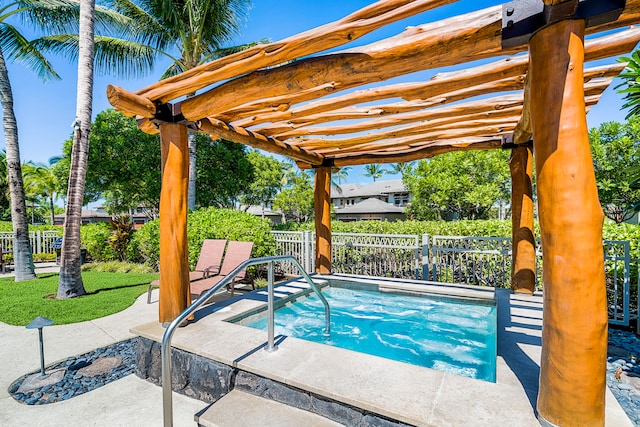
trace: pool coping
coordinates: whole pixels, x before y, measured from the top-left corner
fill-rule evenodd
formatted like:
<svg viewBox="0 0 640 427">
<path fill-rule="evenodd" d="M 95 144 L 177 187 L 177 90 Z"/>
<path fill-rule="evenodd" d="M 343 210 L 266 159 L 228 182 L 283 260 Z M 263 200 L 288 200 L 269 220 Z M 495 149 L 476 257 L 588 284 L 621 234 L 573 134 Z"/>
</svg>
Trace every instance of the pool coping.
<svg viewBox="0 0 640 427">
<path fill-rule="evenodd" d="M 258 290 L 224 303 L 205 307 L 197 312 L 195 322 L 175 332 L 172 345 L 183 350 L 227 365 L 406 423 L 422 426 L 457 425 L 506 425 L 539 426 L 535 411 L 538 382 L 542 320 L 542 296 L 539 292 L 531 296 L 512 293 L 508 290 L 429 282 L 364 278 L 359 275 L 313 276 L 318 282 L 330 277 L 342 279 L 348 278 L 380 284 L 387 288 L 426 289 L 430 292 L 480 297 L 495 295 L 498 307 L 498 357 L 496 365 L 496 383 L 481 381 L 364 354 L 289 337 L 280 342 L 278 350 L 272 353 L 261 350 L 266 341 L 266 332 L 227 322 L 229 318 L 265 305 L 266 290 Z M 627 426 L 633 425 L 607 388 L 606 425 Z M 164 330 L 157 321 L 132 328 L 133 333 L 160 343 Z M 294 280 L 276 288 L 277 295 L 283 297 L 307 287 L 306 283 Z M 462 411 L 460 402 L 466 402 Z"/>
</svg>

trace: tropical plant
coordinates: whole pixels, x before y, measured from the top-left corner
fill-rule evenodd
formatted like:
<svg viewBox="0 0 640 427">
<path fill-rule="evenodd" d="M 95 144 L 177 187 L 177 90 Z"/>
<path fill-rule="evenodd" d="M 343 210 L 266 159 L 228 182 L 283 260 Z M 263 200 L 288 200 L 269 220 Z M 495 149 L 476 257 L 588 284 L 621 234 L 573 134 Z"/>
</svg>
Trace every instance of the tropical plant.
<svg viewBox="0 0 640 427">
<path fill-rule="evenodd" d="M 45 198 L 49 206 L 49 223 L 54 225 L 55 207 L 55 202 L 58 198 L 57 194 L 60 187 L 56 173 L 50 159 L 50 165 L 48 166 L 41 163 L 37 163 L 29 162 L 23 165 L 23 175 L 25 188 L 30 188 L 35 195 Z"/>
<path fill-rule="evenodd" d="M 615 87 L 620 94 L 624 94 L 624 100 L 626 101 L 622 108 L 624 109 L 629 108 L 630 109 L 625 119 L 629 119 L 630 117 L 640 115 L 640 50 L 635 50 L 630 57 L 619 57 L 618 62 L 627 62 L 627 65 L 623 72 L 618 76 L 624 81 Z"/>
<path fill-rule="evenodd" d="M 334 168 L 336 167 L 332 168 L 331 181 L 331 185 L 338 193 L 342 193 L 341 185 L 343 181 L 346 181 L 349 171 L 353 168 L 349 167 Z"/>
<path fill-rule="evenodd" d="M 365 166 L 365 173 L 362 175 L 373 179 L 373 182 L 376 182 L 377 179 L 381 178 L 384 173 L 386 173 L 386 170 L 382 168 L 379 164 L 371 164 Z"/>
<path fill-rule="evenodd" d="M 126 260 L 127 252 L 127 248 L 134 232 L 134 228 L 131 219 L 128 215 L 121 215 L 113 218 L 109 225 L 111 233 L 109 237 L 109 242 L 117 258 L 121 261 Z"/>
<path fill-rule="evenodd" d="M 414 166 L 414 162 L 400 162 L 392 164 L 391 165 L 391 169 L 386 171 L 386 173 L 395 175 L 400 174 L 402 178 L 403 177 L 407 174 L 411 172 Z"/>
</svg>

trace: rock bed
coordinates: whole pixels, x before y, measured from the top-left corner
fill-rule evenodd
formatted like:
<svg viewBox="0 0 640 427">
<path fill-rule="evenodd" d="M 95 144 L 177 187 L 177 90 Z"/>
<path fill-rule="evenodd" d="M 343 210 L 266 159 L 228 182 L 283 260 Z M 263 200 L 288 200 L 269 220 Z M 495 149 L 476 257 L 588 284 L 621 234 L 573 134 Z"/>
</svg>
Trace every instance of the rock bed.
<svg viewBox="0 0 640 427">
<path fill-rule="evenodd" d="M 609 348 L 607 360 L 607 384 L 614 395 L 630 419 L 636 426 L 640 426 L 640 339 L 633 332 L 609 328 Z M 615 377 L 617 371 L 619 379 Z"/>
<path fill-rule="evenodd" d="M 69 357 L 65 360 L 46 367 L 45 373 L 63 370 L 64 375 L 61 381 L 27 390 L 20 386 L 34 378 L 35 385 L 40 378 L 40 370 L 25 375 L 13 383 L 8 389 L 13 398 L 22 403 L 29 405 L 38 405 L 59 402 L 90 391 L 131 374 L 135 371 L 135 344 L 138 338 L 133 338 L 101 348 L 96 349 L 82 355 Z"/>
</svg>

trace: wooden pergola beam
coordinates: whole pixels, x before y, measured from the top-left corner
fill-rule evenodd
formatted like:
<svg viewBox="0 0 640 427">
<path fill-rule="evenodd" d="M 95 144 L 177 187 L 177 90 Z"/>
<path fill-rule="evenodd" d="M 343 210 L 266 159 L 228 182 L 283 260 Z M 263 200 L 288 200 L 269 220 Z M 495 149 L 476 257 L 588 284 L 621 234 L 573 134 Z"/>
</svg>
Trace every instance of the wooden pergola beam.
<svg viewBox="0 0 640 427">
<path fill-rule="evenodd" d="M 502 50 L 499 34 L 501 27 L 501 7 L 493 7 L 479 11 L 408 29 L 400 35 L 356 49 L 306 59 L 268 70 L 257 71 L 223 84 L 204 93 L 183 101 L 181 105 L 182 114 L 189 120 L 198 120 L 207 116 L 215 116 L 237 106 L 268 97 L 297 93 L 332 81 L 339 91 L 371 82 L 384 80 L 417 71 L 455 64 L 468 60 L 482 59 L 512 52 Z M 475 43 L 467 43 L 472 38 Z M 453 50 L 457 55 L 450 55 Z"/>
<path fill-rule="evenodd" d="M 417 160 L 429 158 L 433 156 L 450 152 L 468 150 L 482 150 L 500 148 L 502 145 L 502 138 L 494 138 L 492 139 L 483 139 L 476 142 L 468 142 L 452 143 L 448 145 L 442 145 L 423 147 L 396 152 L 338 157 L 334 157 L 334 165 L 337 167 L 364 165 L 376 163 L 381 164 L 401 162 L 409 162 Z"/>
<path fill-rule="evenodd" d="M 357 91 L 352 93 L 312 102 L 300 107 L 288 108 L 298 101 L 290 94 L 273 99 L 269 99 L 247 104 L 222 114 L 221 119 L 243 127 L 284 120 L 302 120 L 306 117 L 340 109 L 361 103 L 366 103 L 396 97 L 410 100 L 431 98 L 466 88 L 470 85 L 477 85 L 524 74 L 528 66 L 528 55 L 519 55 L 487 64 L 458 71 L 437 74 L 427 82 L 405 83 Z M 606 58 L 630 52 L 640 40 L 640 28 L 633 28 L 616 33 L 586 41 L 587 60 L 592 61 Z"/>
<path fill-rule="evenodd" d="M 273 153 L 287 156 L 297 161 L 301 161 L 313 165 L 320 165 L 324 162 L 324 157 L 319 155 L 291 145 L 273 138 L 264 136 L 241 128 L 235 128 L 223 122 L 213 119 L 204 119 L 198 123 L 199 129 L 209 134 L 214 138 L 220 138 L 247 145 Z"/>
<path fill-rule="evenodd" d="M 277 124 L 281 127 L 262 127 L 255 130 L 265 135 L 270 135 L 282 140 L 304 136 L 323 135 L 335 135 L 361 132 L 409 123 L 424 122 L 432 111 L 436 110 L 422 109 L 417 112 L 387 117 L 389 108 L 384 106 L 371 106 L 361 110 L 367 112 L 362 116 L 367 117 L 386 116 L 381 118 L 352 124 L 337 125 L 330 127 L 324 127 L 312 126 L 312 123 L 307 123 L 303 126 L 298 126 L 291 130 L 284 130 L 281 123 Z M 426 102 L 436 102 L 440 105 L 451 102 L 455 102 L 469 97 L 502 91 L 512 91 L 524 89 L 524 76 L 517 76 L 492 83 L 480 85 L 448 94 L 436 100 L 426 100 Z M 589 94 L 600 91 L 604 91 L 610 84 L 611 80 L 602 79 L 603 76 L 617 76 L 624 68 L 625 64 L 615 64 L 611 66 L 601 66 L 585 72 L 586 90 Z M 355 118 L 354 113 L 347 113 L 343 116 L 337 115 L 332 120 L 343 120 Z M 419 109 L 420 105 L 407 103 L 413 108 Z M 450 109 L 447 117 L 454 117 L 453 113 Z M 487 110 L 487 103 L 478 103 Z M 439 107 L 437 111 L 444 109 Z"/>
<path fill-rule="evenodd" d="M 461 123 L 457 126 L 448 126 L 430 131 L 425 130 L 429 125 L 420 125 L 406 129 L 384 133 L 370 135 L 338 141 L 334 140 L 322 140 L 309 143 L 308 147 L 325 156 L 356 152 L 360 150 L 368 150 L 372 147 L 388 148 L 396 145 L 401 146 L 416 141 L 461 138 L 472 136 L 479 136 L 494 135 L 509 132 L 516 126 L 517 117 L 512 117 L 512 121 L 501 119 L 486 121 L 474 121 L 466 123 Z"/>
<path fill-rule="evenodd" d="M 301 33 L 278 42 L 257 46 L 219 59 L 192 69 L 149 86 L 136 93 L 154 101 L 166 102 L 194 92 L 212 84 L 242 75 L 263 68 L 285 63 L 292 60 L 346 44 L 388 24 L 451 3 L 457 0 L 386 0 L 379 1 L 335 22 Z"/>
</svg>

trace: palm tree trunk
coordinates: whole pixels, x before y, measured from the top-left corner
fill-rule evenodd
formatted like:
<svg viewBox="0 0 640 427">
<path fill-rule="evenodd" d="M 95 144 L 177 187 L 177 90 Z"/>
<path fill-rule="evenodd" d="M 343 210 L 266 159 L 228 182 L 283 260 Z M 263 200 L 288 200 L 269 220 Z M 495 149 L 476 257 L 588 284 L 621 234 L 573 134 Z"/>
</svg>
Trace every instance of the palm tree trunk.
<svg viewBox="0 0 640 427">
<path fill-rule="evenodd" d="M 60 274 L 57 298 L 68 298 L 80 296 L 86 293 L 83 285 L 81 273 L 80 230 L 86 173 L 87 168 L 92 108 L 94 47 L 94 20 L 95 0 L 80 0 L 78 78 L 76 118 L 72 150 L 62 249 L 61 248 Z"/>
<path fill-rule="evenodd" d="M 13 106 L 13 97 L 8 72 L 2 51 L 0 48 L 0 94 L 3 113 L 3 125 L 5 138 L 7 171 L 10 192 L 11 212 L 13 231 L 13 248 L 15 280 L 17 282 L 36 278 L 29 238 L 26 206 L 19 151 L 17 122 L 15 116 Z"/>
<path fill-rule="evenodd" d="M 50 224 L 53 225 L 54 225 L 55 219 L 55 215 L 54 202 L 53 197 L 49 197 L 50 209 Z"/>
</svg>

